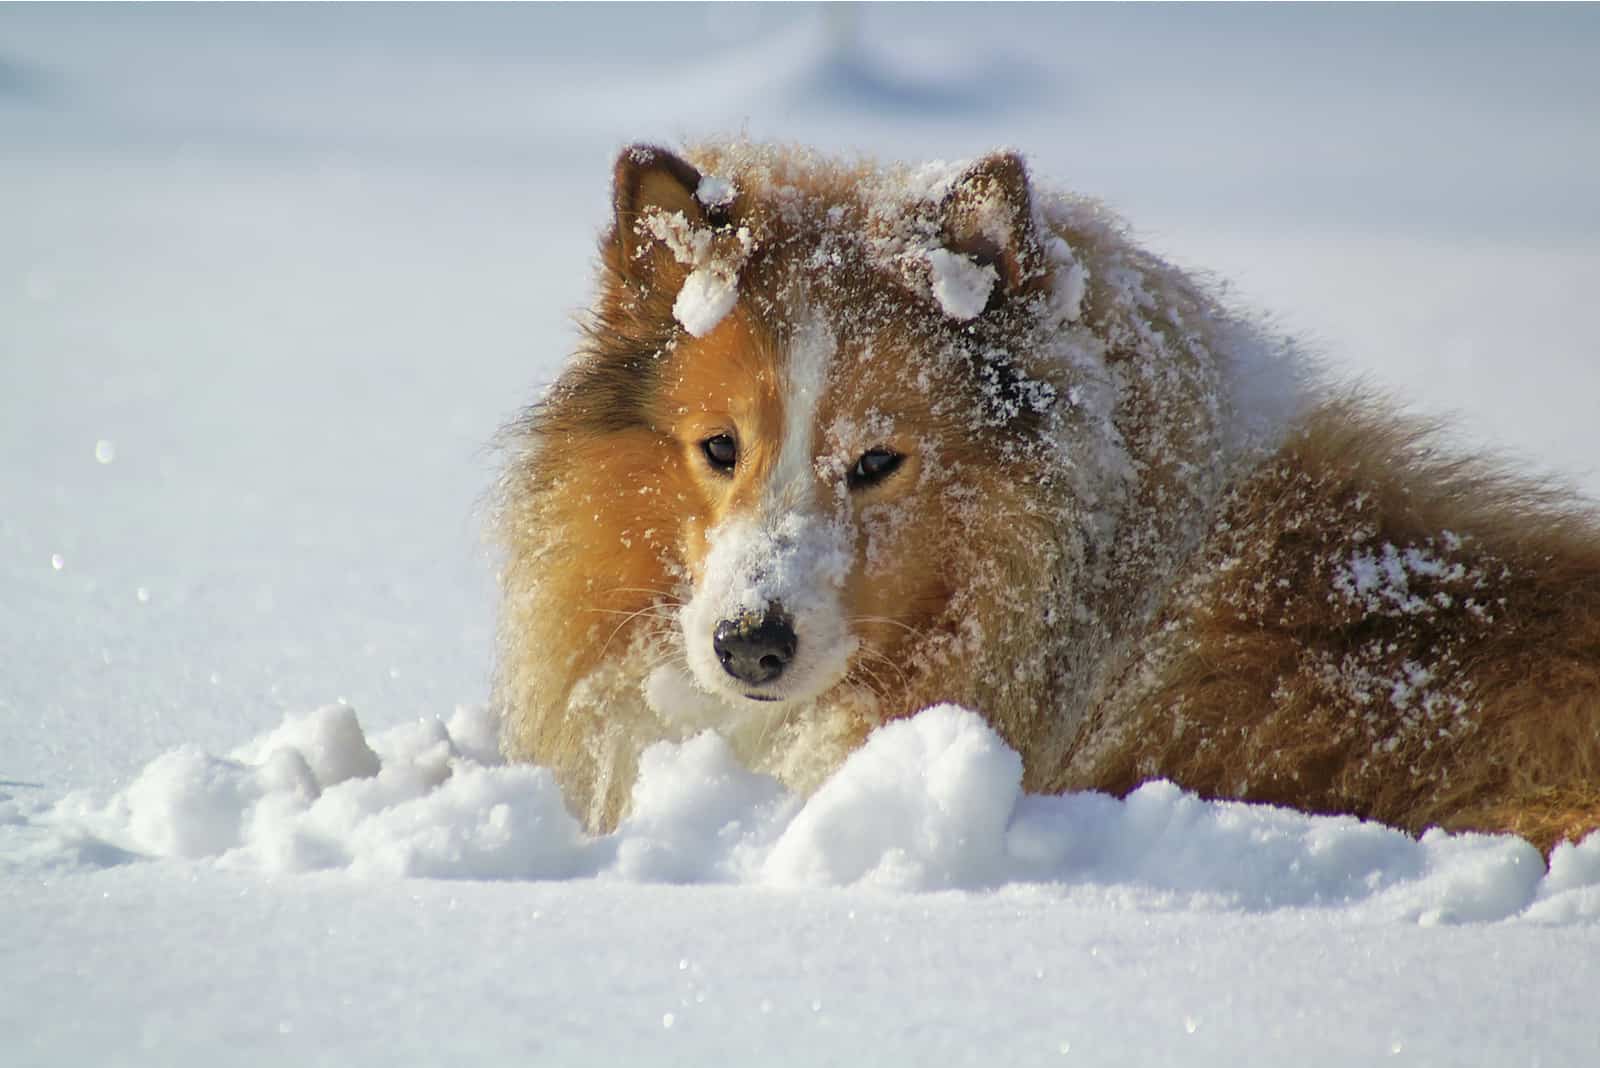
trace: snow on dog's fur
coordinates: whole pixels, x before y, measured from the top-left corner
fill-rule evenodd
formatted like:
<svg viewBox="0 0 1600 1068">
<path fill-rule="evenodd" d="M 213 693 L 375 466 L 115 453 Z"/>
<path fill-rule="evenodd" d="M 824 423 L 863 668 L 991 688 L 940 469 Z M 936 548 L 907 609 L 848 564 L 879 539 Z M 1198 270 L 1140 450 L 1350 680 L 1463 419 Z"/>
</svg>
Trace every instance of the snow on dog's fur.
<svg viewBox="0 0 1600 1068">
<path fill-rule="evenodd" d="M 511 429 L 498 528 L 505 550 L 498 691 L 508 752 L 555 768 L 571 801 L 596 829 L 619 820 L 644 746 L 714 726 L 749 764 L 804 790 L 821 781 L 874 726 L 942 701 L 978 709 L 1022 756 L 1029 790 L 1126 789 L 1158 775 L 1205 794 L 1371 817 L 1404 826 L 1518 831 L 1545 845 L 1600 824 L 1600 532 L 1591 514 L 1545 486 L 1435 451 L 1431 433 L 1366 395 L 1316 387 L 1293 352 L 1221 308 L 1196 282 L 1132 244 L 1119 223 L 1092 202 L 1034 191 L 1019 158 L 1001 153 L 966 165 L 882 170 L 737 142 L 677 155 L 639 146 L 619 157 L 598 289 L 584 344 L 547 395 Z"/>
</svg>

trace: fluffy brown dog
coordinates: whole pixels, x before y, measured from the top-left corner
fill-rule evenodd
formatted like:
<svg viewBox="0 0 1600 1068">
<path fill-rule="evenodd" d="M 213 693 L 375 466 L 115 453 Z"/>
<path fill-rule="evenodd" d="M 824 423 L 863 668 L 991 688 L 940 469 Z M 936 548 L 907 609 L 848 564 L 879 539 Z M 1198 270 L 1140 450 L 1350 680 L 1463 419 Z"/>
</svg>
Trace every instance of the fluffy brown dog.
<svg viewBox="0 0 1600 1068">
<path fill-rule="evenodd" d="M 498 691 L 508 753 L 554 767 L 573 805 L 598 829 L 620 818 L 643 746 L 715 726 L 750 765 L 809 789 L 880 723 L 946 700 L 977 709 L 1022 756 L 1029 790 L 1125 790 L 1158 775 L 1204 794 L 1370 817 L 1401 826 L 1519 832 L 1544 847 L 1600 825 L 1600 528 L 1588 508 L 1482 461 L 1437 455 L 1427 432 L 1368 396 L 1317 387 L 1294 354 L 1224 311 L 1191 279 L 1133 245 L 1117 221 L 1091 202 L 1033 191 L 1018 157 L 998 154 L 964 166 L 882 170 L 744 143 L 673 153 L 639 146 L 620 155 L 588 338 L 546 396 L 511 429 L 498 526 L 505 554 Z"/>
</svg>

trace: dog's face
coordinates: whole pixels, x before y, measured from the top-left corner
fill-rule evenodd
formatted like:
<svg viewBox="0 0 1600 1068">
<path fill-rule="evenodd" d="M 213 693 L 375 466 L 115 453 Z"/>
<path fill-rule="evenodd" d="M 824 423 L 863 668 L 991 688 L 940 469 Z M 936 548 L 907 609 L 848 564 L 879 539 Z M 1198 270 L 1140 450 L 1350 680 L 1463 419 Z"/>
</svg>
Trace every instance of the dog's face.
<svg viewBox="0 0 1600 1068">
<path fill-rule="evenodd" d="M 966 471 L 950 463 L 950 450 L 925 398 L 891 373 L 905 364 L 884 351 L 885 341 L 834 327 L 837 317 L 827 308 L 788 308 L 782 322 L 757 322 L 741 308 L 703 339 L 685 339 L 663 376 L 660 398 L 676 456 L 693 493 L 678 539 L 692 590 L 678 617 L 686 663 L 699 687 L 730 702 L 797 702 L 813 699 L 847 678 L 869 687 L 892 683 L 905 637 L 939 617 L 949 598 L 940 552 L 942 504 Z"/>
<path fill-rule="evenodd" d="M 955 564 L 1003 508 L 1007 445 L 1048 402 L 1050 388 L 983 361 L 1005 337 L 983 319 L 996 301 L 967 300 L 964 319 L 896 277 L 866 270 L 861 242 L 870 227 L 863 206 L 822 203 L 780 219 L 749 203 L 705 203 L 706 186 L 688 164 L 656 151 L 625 153 L 618 169 L 615 261 L 624 284 L 607 307 L 634 334 L 663 342 L 639 364 L 645 383 L 630 394 L 654 444 L 637 454 L 638 486 L 608 489 L 653 498 L 652 522 L 673 527 L 644 531 L 680 589 L 674 620 L 682 659 L 670 665 L 735 712 L 773 711 L 851 685 L 885 697 L 903 690 L 916 646 L 939 628 L 952 628 L 951 601 L 966 572 Z M 962 261 L 979 281 L 1004 289 L 1008 264 L 989 242 L 987 266 L 975 255 Z"/>
</svg>

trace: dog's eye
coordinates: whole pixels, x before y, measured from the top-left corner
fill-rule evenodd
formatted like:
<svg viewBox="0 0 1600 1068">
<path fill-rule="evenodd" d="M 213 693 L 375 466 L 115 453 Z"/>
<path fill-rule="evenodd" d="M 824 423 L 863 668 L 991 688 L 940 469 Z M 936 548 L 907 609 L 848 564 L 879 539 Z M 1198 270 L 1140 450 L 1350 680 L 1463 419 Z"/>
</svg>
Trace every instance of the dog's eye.
<svg viewBox="0 0 1600 1068">
<path fill-rule="evenodd" d="M 722 473 L 731 473 L 737 461 L 738 451 L 736 442 L 729 434 L 718 434 L 702 442 L 701 447 L 708 461 L 714 469 Z"/>
<path fill-rule="evenodd" d="M 903 459 L 901 454 L 885 448 L 874 448 L 861 455 L 848 474 L 847 481 L 851 489 L 858 489 L 876 484 L 892 474 L 900 465 Z"/>
</svg>

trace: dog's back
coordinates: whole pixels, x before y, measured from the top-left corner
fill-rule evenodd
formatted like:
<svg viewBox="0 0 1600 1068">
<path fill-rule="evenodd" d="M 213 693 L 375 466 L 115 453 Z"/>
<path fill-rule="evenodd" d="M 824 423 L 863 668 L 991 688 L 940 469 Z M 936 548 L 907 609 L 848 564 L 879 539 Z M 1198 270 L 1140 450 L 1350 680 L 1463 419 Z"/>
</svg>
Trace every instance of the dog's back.
<svg viewBox="0 0 1600 1068">
<path fill-rule="evenodd" d="M 1352 813 L 1405 827 L 1515 832 L 1545 848 L 1600 825 L 1600 530 L 1591 511 L 1558 489 L 1433 449 L 1434 432 L 1393 416 L 1382 402 L 1360 395 L 1324 403 L 1300 419 L 1283 448 L 1242 478 L 1224 498 L 1209 536 L 1145 635 L 1138 658 L 1106 694 L 1068 763 L 1048 785 L 1124 791 L 1151 777 L 1165 776 L 1203 794 L 1282 804 L 1309 811 Z"/>
</svg>

